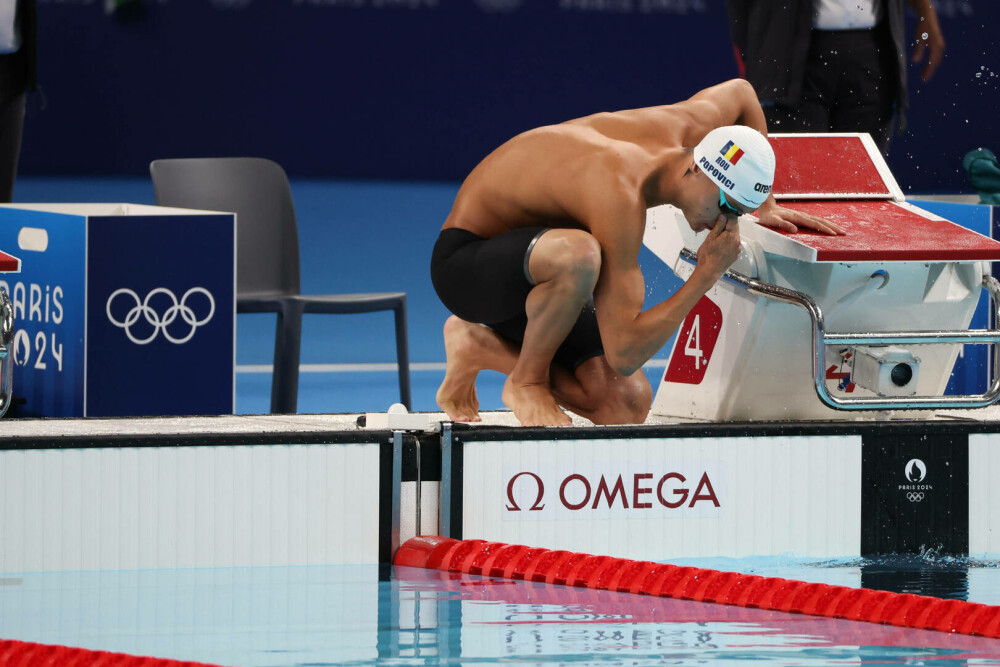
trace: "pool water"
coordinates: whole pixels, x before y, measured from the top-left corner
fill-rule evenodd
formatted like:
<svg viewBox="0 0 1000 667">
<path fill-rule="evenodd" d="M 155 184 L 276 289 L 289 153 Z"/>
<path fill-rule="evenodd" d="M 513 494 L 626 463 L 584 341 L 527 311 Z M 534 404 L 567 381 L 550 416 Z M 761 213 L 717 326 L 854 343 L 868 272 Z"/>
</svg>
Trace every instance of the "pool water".
<svg viewBox="0 0 1000 667">
<path fill-rule="evenodd" d="M 0 574 L 0 637 L 226 665 L 264 666 L 480 664 L 489 663 L 600 665 L 705 664 L 831 665 L 856 664 L 1000 664 L 1000 640 L 732 607 L 412 569 L 369 566 L 306 566 L 296 567 Z M 1000 599 L 1000 572 L 991 561 L 928 559 L 818 561 L 790 558 L 697 560 L 697 565 L 846 585 L 884 581 L 912 588 L 920 584 L 947 595 L 983 602 Z"/>
<path fill-rule="evenodd" d="M 983 604 L 1000 605 L 1000 561 L 990 559 L 946 556 L 931 552 L 923 555 L 898 555 L 864 558 L 852 558 L 823 560 L 798 557 L 794 555 L 739 558 L 703 558 L 670 560 L 673 564 L 699 567 L 858 588 L 864 588 L 964 600 Z"/>
</svg>

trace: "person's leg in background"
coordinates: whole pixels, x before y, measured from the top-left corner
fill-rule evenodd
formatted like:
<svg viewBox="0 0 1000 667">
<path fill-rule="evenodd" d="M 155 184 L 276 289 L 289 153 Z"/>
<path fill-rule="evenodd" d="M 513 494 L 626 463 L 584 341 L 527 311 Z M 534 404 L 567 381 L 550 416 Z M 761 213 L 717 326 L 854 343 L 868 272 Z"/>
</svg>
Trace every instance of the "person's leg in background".
<svg viewBox="0 0 1000 667">
<path fill-rule="evenodd" d="M 835 48 L 831 48 L 827 33 L 813 30 L 811 34 L 807 62 L 803 79 L 801 100 L 796 104 L 762 104 L 770 133 L 823 133 L 831 131 L 831 111 L 838 81 L 836 59 L 838 55 Z"/>
<path fill-rule="evenodd" d="M 868 31 L 851 31 L 845 37 L 844 50 L 845 60 L 831 120 L 831 130 L 835 132 L 866 132 L 870 134 L 882 153 L 886 154 L 895 123 L 896 101 L 898 97 L 897 68 L 895 49 L 887 26 L 883 24 Z"/>
<path fill-rule="evenodd" d="M 5 101 L 0 109 L 0 203 L 10 203 L 12 200 L 21 146 L 23 124 L 25 113 L 26 94 L 22 93 Z"/>
<path fill-rule="evenodd" d="M 769 132 L 868 132 L 882 152 L 886 152 L 894 125 L 897 94 L 896 59 L 891 37 L 886 26 L 881 25 L 871 30 L 812 31 L 801 102 L 796 105 L 764 105 Z"/>
<path fill-rule="evenodd" d="M 773 104 L 762 105 L 767 123 L 768 133 L 820 133 L 829 131 L 829 111 L 816 97 L 808 100 L 804 100 L 797 105 Z"/>
</svg>

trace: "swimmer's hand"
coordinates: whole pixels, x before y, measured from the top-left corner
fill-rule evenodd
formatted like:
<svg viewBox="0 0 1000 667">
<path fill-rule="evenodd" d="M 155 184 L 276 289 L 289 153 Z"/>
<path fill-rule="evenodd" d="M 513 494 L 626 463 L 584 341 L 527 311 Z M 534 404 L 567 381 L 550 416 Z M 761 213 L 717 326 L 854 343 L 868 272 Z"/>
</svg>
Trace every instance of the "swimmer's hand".
<svg viewBox="0 0 1000 667">
<path fill-rule="evenodd" d="M 777 205 L 774 201 L 770 200 L 760 207 L 757 211 L 758 223 L 764 226 L 791 233 L 795 233 L 801 228 L 810 229 L 828 235 L 846 235 L 846 230 L 829 220 Z"/>
<path fill-rule="evenodd" d="M 708 284 L 714 283 L 729 267 L 738 258 L 741 248 L 739 226 L 735 217 L 720 215 L 715 225 L 699 248 L 696 272 L 699 270 L 707 272 L 711 282 Z"/>
</svg>

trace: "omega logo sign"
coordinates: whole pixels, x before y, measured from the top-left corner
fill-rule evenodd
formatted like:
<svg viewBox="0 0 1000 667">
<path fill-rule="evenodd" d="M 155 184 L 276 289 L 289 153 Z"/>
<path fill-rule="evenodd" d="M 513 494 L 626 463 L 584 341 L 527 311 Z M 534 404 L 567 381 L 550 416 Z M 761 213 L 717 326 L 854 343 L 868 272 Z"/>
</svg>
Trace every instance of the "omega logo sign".
<svg viewBox="0 0 1000 667">
<path fill-rule="evenodd" d="M 600 470 L 588 465 L 585 470 L 576 465 L 574 469 L 546 470 L 504 469 L 504 520 L 627 518 L 649 518 L 669 516 L 719 516 L 723 506 L 720 491 L 721 472 L 717 469 L 650 471 L 636 467 L 631 470 Z"/>
</svg>

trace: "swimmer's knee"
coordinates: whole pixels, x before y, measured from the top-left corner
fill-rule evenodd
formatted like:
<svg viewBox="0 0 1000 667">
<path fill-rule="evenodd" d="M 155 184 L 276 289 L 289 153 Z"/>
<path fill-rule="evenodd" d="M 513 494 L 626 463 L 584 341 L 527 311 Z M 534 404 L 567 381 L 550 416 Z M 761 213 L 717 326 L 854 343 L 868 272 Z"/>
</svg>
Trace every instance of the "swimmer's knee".
<svg viewBox="0 0 1000 667">
<path fill-rule="evenodd" d="M 568 239 L 569 248 L 563 257 L 569 260 L 571 269 L 594 276 L 595 280 L 601 269 L 601 248 L 599 242 L 589 233 L 577 230 L 566 230 L 571 232 Z"/>
<path fill-rule="evenodd" d="M 554 279 L 560 277 L 568 277 L 579 283 L 588 284 L 591 291 L 596 283 L 601 267 L 601 247 L 597 240 L 590 234 L 581 230 L 561 229 L 548 232 L 538 241 L 540 246 L 533 251 L 531 262 L 532 275 L 537 281 Z M 541 246 L 543 239 L 545 244 Z"/>
<path fill-rule="evenodd" d="M 632 424 L 640 424 L 645 422 L 651 408 L 653 396 L 653 389 L 641 370 L 628 377 L 616 376 L 606 384 L 598 400 L 598 406 L 594 413 L 592 421 L 601 425 Z"/>
<path fill-rule="evenodd" d="M 456 334 L 468 326 L 470 324 L 452 313 L 446 320 L 443 326 L 443 333 L 446 338 Z"/>
</svg>

